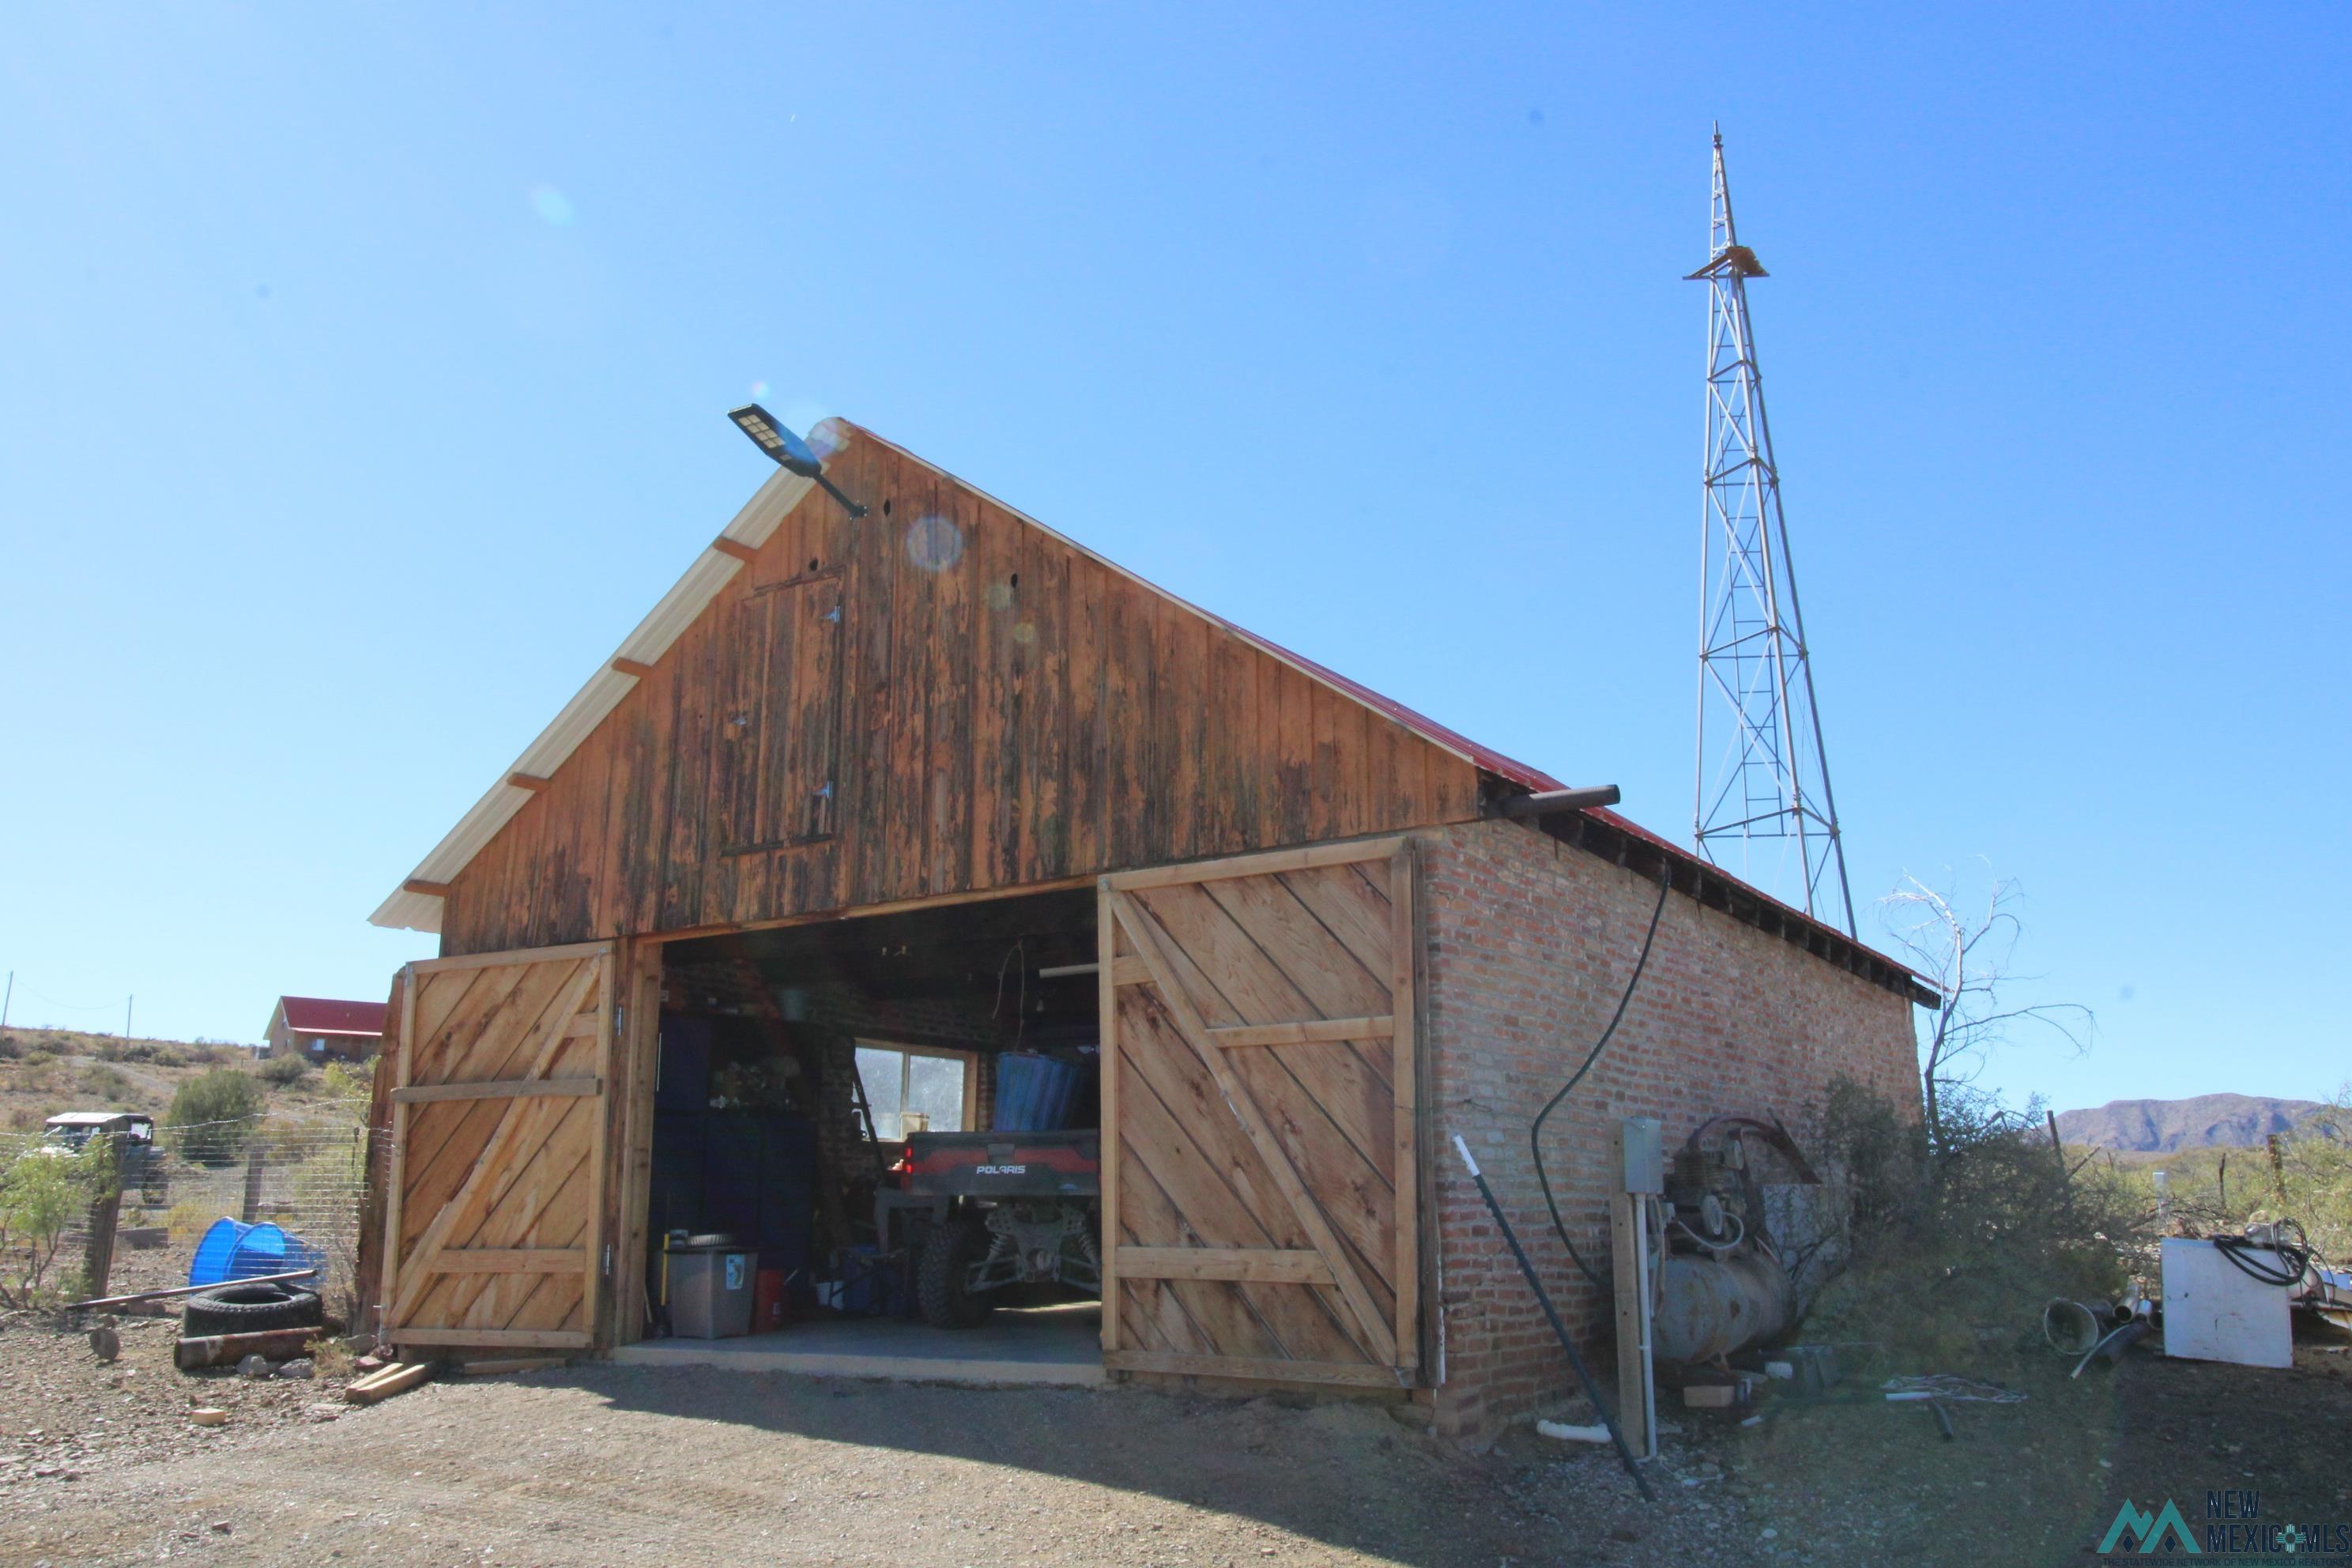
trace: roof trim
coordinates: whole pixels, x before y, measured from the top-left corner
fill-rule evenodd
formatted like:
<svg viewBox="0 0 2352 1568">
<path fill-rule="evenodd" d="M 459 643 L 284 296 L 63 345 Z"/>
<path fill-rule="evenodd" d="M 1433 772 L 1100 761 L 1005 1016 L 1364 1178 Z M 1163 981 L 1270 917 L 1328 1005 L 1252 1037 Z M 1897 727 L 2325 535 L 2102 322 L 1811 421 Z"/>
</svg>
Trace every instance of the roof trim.
<svg viewBox="0 0 2352 1568">
<path fill-rule="evenodd" d="M 450 883 L 536 793 L 506 782 L 517 773 L 549 778 L 638 683 L 639 677 L 614 668 L 615 658 L 651 667 L 745 565 L 713 542 L 700 552 L 684 574 L 549 724 L 469 810 L 369 919 L 375 926 L 437 932 L 441 926 L 443 898 L 407 889 L 406 882 Z M 779 468 L 756 491 L 719 536 L 757 550 L 813 488 L 813 481 Z"/>
</svg>

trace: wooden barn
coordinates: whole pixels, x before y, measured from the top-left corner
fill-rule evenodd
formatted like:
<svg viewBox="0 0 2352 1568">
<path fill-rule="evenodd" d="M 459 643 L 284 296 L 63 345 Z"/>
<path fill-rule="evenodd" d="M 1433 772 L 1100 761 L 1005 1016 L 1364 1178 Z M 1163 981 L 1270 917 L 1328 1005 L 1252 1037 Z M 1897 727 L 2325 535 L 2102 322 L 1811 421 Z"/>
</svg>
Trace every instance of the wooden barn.
<svg viewBox="0 0 2352 1568">
<path fill-rule="evenodd" d="M 792 1346 L 845 1312 L 890 1313 L 908 1289 L 893 1231 L 910 1136 L 1000 1129 L 1042 1070 L 1076 1083 L 1066 1117 L 1099 1162 L 1099 1232 L 1075 1238 L 1098 1266 L 1101 1307 L 1039 1305 L 1058 1335 L 1083 1311 L 1083 1372 L 1398 1393 L 1428 1405 L 1442 1429 L 1475 1440 L 1562 1390 L 1565 1365 L 1446 1151 L 1457 1132 L 1477 1150 L 1569 1310 L 1592 1327 L 1608 1315 L 1547 1233 L 1526 1154 L 1528 1121 L 1608 1019 L 1662 896 L 1655 954 L 1609 1056 L 1552 1129 L 1564 1209 L 1605 1256 L 1608 1128 L 1634 1112 L 1663 1117 L 1672 1136 L 1721 1112 L 1797 1117 L 1840 1076 L 1913 1098 L 1910 973 L 1603 809 L 1545 809 L 1562 784 L 1157 588 L 862 428 L 831 420 L 811 438 L 852 510 L 809 479 L 779 468 L 570 703 L 373 917 L 377 924 L 439 932 L 442 952 L 397 981 L 377 1095 L 390 1151 L 365 1289 L 386 1338 L 408 1348 L 655 1354 L 673 1280 L 666 1240 L 722 1231 L 757 1258 L 765 1333 L 715 1344 Z M 1007 1310 L 977 1340 L 1002 1350 L 1025 1313 Z M 955 1334 L 899 1323 L 952 1357 Z"/>
</svg>

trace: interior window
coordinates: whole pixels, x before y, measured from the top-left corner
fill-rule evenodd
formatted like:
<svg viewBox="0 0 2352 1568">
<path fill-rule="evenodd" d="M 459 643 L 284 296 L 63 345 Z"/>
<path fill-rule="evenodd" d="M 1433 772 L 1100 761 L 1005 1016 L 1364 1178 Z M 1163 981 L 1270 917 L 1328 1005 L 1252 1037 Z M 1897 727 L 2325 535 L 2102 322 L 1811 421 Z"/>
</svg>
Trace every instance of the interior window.
<svg viewBox="0 0 2352 1568">
<path fill-rule="evenodd" d="M 896 1141 L 912 1131 L 953 1131 L 966 1130 L 965 1112 L 969 1089 L 972 1083 L 971 1058 L 965 1054 L 859 1042 L 856 1050 L 856 1062 L 879 1139 Z"/>
</svg>

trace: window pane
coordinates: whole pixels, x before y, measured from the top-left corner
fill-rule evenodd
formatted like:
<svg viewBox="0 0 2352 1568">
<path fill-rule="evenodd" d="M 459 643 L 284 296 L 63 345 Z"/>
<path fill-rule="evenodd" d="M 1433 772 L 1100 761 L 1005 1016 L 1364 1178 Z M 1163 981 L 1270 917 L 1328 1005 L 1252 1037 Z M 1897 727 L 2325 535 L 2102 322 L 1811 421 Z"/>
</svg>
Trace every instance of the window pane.
<svg viewBox="0 0 2352 1568">
<path fill-rule="evenodd" d="M 894 1141 L 901 1138 L 901 1078 L 904 1057 L 900 1052 L 860 1046 L 856 1051 L 856 1068 L 873 1114 L 876 1137 Z"/>
<path fill-rule="evenodd" d="M 939 1131 L 962 1131 L 965 1063 L 960 1059 L 917 1055 L 908 1057 L 907 1110 L 927 1113 L 929 1130 Z"/>
</svg>

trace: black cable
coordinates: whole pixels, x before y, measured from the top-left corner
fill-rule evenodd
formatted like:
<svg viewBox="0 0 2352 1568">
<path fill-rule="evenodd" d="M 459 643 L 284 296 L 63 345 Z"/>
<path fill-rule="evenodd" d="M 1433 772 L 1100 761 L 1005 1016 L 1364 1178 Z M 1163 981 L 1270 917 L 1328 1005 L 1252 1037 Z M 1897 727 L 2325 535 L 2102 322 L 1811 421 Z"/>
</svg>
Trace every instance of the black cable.
<svg viewBox="0 0 2352 1568">
<path fill-rule="evenodd" d="M 1592 1068 L 1620 1026 L 1645 968 L 1672 885 L 1670 862 L 1661 862 L 1661 891 L 1635 964 L 1613 1016 L 1578 1070 L 1538 1112 L 1530 1127 L 1531 1156 L 1553 1227 L 1578 1268 L 1597 1289 L 1606 1289 L 1604 1282 L 1580 1255 L 1565 1228 L 1546 1169 L 1539 1138 L 1546 1121 Z"/>
<path fill-rule="evenodd" d="M 2298 1221 L 2284 1218 L 2273 1228 L 2273 1245 L 2261 1247 L 2243 1236 L 2212 1237 L 2214 1248 L 2246 1275 L 2266 1285 L 2291 1287 L 2299 1282 L 2310 1266 L 2313 1255 L 2306 1235 Z M 2291 1226 L 2301 1245 L 2288 1244 L 2283 1233 Z M 2256 1260 L 2252 1255 L 2263 1252 L 2274 1253 L 2277 1262 Z"/>
</svg>

